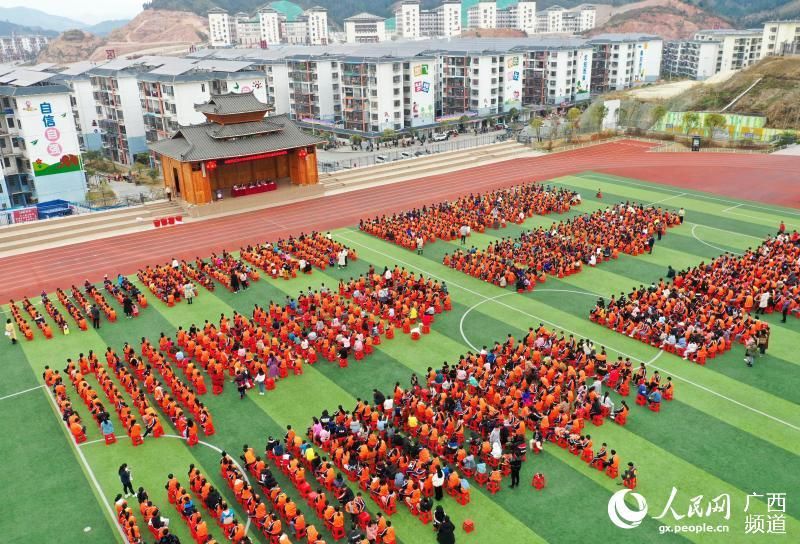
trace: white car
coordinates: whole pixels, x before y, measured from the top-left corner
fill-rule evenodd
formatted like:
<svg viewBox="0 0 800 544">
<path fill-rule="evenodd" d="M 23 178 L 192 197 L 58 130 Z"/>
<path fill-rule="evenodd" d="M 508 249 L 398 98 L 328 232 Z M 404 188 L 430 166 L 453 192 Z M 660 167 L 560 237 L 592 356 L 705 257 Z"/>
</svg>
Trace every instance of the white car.
<svg viewBox="0 0 800 544">
<path fill-rule="evenodd" d="M 437 133 L 432 136 L 433 141 L 444 141 L 449 139 L 449 134 L 447 133 Z"/>
</svg>

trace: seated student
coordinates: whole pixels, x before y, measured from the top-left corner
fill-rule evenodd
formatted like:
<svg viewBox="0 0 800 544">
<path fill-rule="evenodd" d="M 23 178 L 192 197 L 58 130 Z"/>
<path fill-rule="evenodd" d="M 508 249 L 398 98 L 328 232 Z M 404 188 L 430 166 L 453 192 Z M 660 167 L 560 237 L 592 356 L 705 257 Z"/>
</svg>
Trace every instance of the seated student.
<svg viewBox="0 0 800 544">
<path fill-rule="evenodd" d="M 622 477 L 623 481 L 627 483 L 631 482 L 636 479 L 638 472 L 633 462 L 628 462 L 626 470 L 622 473 Z"/>
<path fill-rule="evenodd" d="M 661 392 L 658 388 L 654 388 L 648 397 L 648 400 L 651 405 L 657 405 L 661 403 L 662 397 Z"/>
<path fill-rule="evenodd" d="M 222 510 L 220 517 L 220 523 L 224 528 L 228 528 L 233 525 L 235 513 L 232 508 L 229 507 L 225 501 L 223 501 L 220 506 Z"/>
<path fill-rule="evenodd" d="M 609 416 L 612 419 L 616 419 L 618 415 L 625 414 L 626 416 L 629 411 L 629 407 L 623 399 L 620 404 L 622 405 L 610 413 Z"/>
</svg>

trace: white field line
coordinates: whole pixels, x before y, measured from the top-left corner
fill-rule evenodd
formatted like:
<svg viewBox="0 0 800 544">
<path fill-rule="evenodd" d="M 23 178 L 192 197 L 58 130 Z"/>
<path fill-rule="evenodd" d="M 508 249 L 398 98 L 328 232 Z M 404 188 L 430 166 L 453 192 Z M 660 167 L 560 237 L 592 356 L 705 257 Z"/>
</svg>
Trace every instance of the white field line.
<svg viewBox="0 0 800 544">
<path fill-rule="evenodd" d="M 75 451 L 76 451 L 96 490 L 104 507 L 111 519 L 112 524 L 119 534 L 123 542 L 127 542 L 126 536 L 122 529 L 117 521 L 116 516 L 109 503 L 106 499 L 103 491 L 91 467 L 81 449 L 76 444 L 71 434 L 67 432 L 67 439 Z M 60 414 L 55 398 L 48 388 L 44 388 L 54 408 L 56 415 Z M 59 424 L 63 426 L 63 422 L 59 419 Z"/>
<path fill-rule="evenodd" d="M 34 387 L 20 391 L 1 397 L 0 396 L 0 401 L 5 400 L 9 398 L 15 397 L 38 389 L 44 387 L 44 385 L 39 385 Z"/>
<path fill-rule="evenodd" d="M 706 392 L 786 426 L 800 432 L 800 427 L 715 391 L 707 387 L 680 376 L 671 371 L 652 365 L 654 369 L 669 373 L 671 376 Z M 390 260 L 402 264 L 408 268 L 415 269 L 429 277 L 448 282 L 448 286 L 453 286 L 488 301 L 493 298 L 456 283 L 445 279 L 406 261 L 397 258 L 339 234 L 337 237 L 382 256 Z M 585 337 L 580 333 L 569 329 L 547 319 L 527 312 L 498 300 L 493 300 L 493 302 L 526 316 L 537 320 L 579 337 Z M 647 362 L 640 358 L 627 353 L 605 342 L 604 345 L 612 349 L 619 354 L 640 362 Z"/>
</svg>

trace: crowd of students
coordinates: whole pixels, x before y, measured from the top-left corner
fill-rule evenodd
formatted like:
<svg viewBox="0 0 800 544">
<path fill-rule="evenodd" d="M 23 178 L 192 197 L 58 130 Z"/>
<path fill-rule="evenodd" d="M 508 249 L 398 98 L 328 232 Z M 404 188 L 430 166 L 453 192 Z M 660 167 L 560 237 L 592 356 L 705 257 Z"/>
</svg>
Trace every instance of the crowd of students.
<svg viewBox="0 0 800 544">
<path fill-rule="evenodd" d="M 726 254 L 675 275 L 672 281 L 659 280 L 646 287 L 642 285 L 607 301 L 600 299 L 591 313 L 592 320 L 631 337 L 675 353 L 701 364 L 731 348 L 732 343 L 738 341 L 764 353 L 768 345 L 770 326 L 756 316 L 777 311 L 782 313 L 784 321 L 789 314 L 797 316 L 800 309 L 800 234 L 779 234 L 768 239 L 758 247 L 749 249 L 741 256 Z"/>
<path fill-rule="evenodd" d="M 519 224 L 532 215 L 545 215 L 552 212 L 565 214 L 572 205 L 580 202 L 580 196 L 574 192 L 533 183 L 487 193 L 470 194 L 455 200 L 435 203 L 399 213 L 360 220 L 359 229 L 372 235 L 410 249 L 420 249 L 422 245 L 439 239 L 450 240 L 461 238 L 462 244 L 473 230 L 482 232 L 487 228 L 500 228 L 510 222 Z"/>
<path fill-rule="evenodd" d="M 665 210 L 626 202 L 553 224 L 548 228 L 539 228 L 525 232 L 517 238 L 504 238 L 491 244 L 484 250 L 474 248 L 457 250 L 451 255 L 446 253 L 443 260 L 445 265 L 501 287 L 511 285 L 520 291 L 532 289 L 536 283 L 545 281 L 547 275 L 554 275 L 560 278 L 579 272 L 586 266 L 593 267 L 606 260 L 616 258 L 620 251 L 634 256 L 652 250 L 657 236 L 660 240 L 667 228 L 681 223 L 679 215 Z"/>
</svg>

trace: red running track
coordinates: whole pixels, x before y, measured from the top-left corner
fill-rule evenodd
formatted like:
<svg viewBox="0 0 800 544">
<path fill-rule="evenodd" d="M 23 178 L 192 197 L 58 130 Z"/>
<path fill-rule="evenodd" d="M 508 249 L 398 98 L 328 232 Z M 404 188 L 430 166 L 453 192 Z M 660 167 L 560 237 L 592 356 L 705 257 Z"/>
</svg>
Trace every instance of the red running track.
<svg viewBox="0 0 800 544">
<path fill-rule="evenodd" d="M 0 259 L 0 300 L 16 299 L 89 280 L 97 283 L 105 275 L 130 274 L 148 264 L 162 263 L 174 257 L 190 259 L 226 249 L 234 250 L 246 244 L 261 242 L 313 230 L 325 230 L 357 224 L 360 218 L 399 211 L 423 204 L 456 197 L 470 192 L 485 191 L 531 181 L 541 181 L 590 170 L 715 193 L 721 196 L 800 208 L 800 157 L 740 154 L 650 153 L 651 144 L 635 141 L 621 141 L 540 157 L 524 158 L 372 188 L 231 216 L 190 223 L 177 227 L 124 235 L 13 256 Z"/>
</svg>

